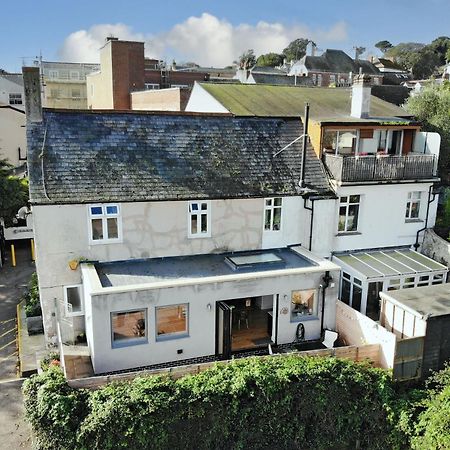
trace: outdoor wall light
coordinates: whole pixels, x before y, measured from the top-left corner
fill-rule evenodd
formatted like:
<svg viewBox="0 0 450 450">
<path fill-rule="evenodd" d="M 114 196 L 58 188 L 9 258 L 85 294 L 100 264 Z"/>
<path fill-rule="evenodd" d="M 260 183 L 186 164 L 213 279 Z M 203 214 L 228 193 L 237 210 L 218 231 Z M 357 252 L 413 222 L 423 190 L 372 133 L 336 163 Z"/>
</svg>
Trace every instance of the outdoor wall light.
<svg viewBox="0 0 450 450">
<path fill-rule="evenodd" d="M 206 305 L 208 310 L 211 310 L 212 308 L 212 307 L 211 303 L 209 303 Z"/>
</svg>

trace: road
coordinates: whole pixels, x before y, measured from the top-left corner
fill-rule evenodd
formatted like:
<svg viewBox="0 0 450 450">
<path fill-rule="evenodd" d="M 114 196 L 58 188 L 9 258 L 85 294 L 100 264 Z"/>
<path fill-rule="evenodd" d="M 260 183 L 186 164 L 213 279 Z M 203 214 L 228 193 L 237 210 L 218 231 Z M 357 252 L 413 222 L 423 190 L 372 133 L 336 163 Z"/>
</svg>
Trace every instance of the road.
<svg viewBox="0 0 450 450">
<path fill-rule="evenodd" d="M 30 259 L 29 243 L 16 245 L 17 266 L 12 268 L 8 259 L 4 267 L 0 269 L 0 425 L 0 449 L 31 449 L 30 428 L 23 420 L 23 401 L 21 391 L 22 380 L 17 378 L 16 307 L 26 290 L 26 287 L 35 268 Z"/>
</svg>

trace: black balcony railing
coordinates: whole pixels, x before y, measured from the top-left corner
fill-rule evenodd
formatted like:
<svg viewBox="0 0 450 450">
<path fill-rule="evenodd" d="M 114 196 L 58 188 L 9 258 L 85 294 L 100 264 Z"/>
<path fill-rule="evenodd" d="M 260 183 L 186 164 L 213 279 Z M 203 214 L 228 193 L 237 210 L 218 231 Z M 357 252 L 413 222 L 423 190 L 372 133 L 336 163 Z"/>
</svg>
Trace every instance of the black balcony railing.
<svg viewBox="0 0 450 450">
<path fill-rule="evenodd" d="M 370 181 L 411 180 L 431 179 L 435 177 L 435 155 L 414 154 L 389 156 L 385 155 L 357 156 L 358 155 L 349 156 L 337 155 L 326 153 L 324 155 L 324 162 L 332 176 L 336 181 L 345 182 Z"/>
</svg>

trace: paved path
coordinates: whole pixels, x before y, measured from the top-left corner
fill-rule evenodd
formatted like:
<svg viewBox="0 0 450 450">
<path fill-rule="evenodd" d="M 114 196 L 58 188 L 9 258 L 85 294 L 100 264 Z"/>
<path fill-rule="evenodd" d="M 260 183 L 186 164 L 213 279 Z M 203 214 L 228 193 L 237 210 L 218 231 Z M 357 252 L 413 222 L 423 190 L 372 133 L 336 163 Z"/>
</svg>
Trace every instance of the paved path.
<svg viewBox="0 0 450 450">
<path fill-rule="evenodd" d="M 17 357 L 16 334 L 16 307 L 25 292 L 32 273 L 36 270 L 34 264 L 30 259 L 28 241 L 24 243 L 16 246 L 17 267 L 11 267 L 10 262 L 6 261 L 4 267 L 0 269 L 0 381 L 13 379 L 17 377 Z"/>
<path fill-rule="evenodd" d="M 21 392 L 22 380 L 17 379 L 17 365 L 18 359 L 16 341 L 16 307 L 24 293 L 31 276 L 35 269 L 34 264 L 30 260 L 29 244 L 25 245 L 18 245 L 16 250 L 17 266 L 13 268 L 8 260 L 3 268 L 0 268 L 0 449 L 31 449 L 29 426 L 23 422 L 23 400 Z"/>
</svg>

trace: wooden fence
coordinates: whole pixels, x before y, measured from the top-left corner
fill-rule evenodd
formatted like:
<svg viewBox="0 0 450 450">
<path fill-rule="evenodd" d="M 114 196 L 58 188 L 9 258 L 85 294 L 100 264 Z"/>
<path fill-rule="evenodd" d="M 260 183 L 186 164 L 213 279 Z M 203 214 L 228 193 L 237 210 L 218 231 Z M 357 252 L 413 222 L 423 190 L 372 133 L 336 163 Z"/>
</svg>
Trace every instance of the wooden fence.
<svg viewBox="0 0 450 450">
<path fill-rule="evenodd" d="M 228 364 L 234 360 L 228 360 L 224 361 L 204 363 L 160 369 L 103 376 L 96 376 L 88 378 L 84 378 L 68 380 L 69 385 L 75 388 L 80 388 L 95 389 L 112 382 L 125 381 L 129 381 L 139 376 L 146 376 L 167 375 L 174 379 L 178 379 L 187 375 L 193 375 L 204 371 L 217 364 Z M 263 356 L 256 356 L 259 358 L 265 358 L 284 357 L 290 355 L 294 355 L 302 357 L 334 357 L 346 359 L 354 361 L 363 361 L 368 360 L 375 366 L 380 366 L 380 348 L 379 344 L 367 344 L 369 345 L 338 347 L 331 349 L 325 349 L 286 353 Z"/>
</svg>

